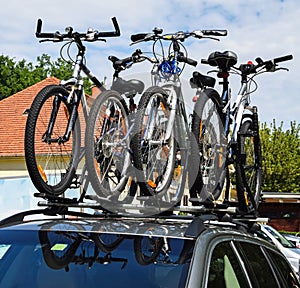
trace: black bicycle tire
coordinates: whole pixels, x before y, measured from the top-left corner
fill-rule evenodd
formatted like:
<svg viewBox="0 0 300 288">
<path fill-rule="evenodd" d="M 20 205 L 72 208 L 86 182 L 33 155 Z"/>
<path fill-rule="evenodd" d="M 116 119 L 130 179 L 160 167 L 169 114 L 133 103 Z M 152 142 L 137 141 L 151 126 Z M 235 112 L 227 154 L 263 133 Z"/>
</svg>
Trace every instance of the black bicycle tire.
<svg viewBox="0 0 300 288">
<path fill-rule="evenodd" d="M 153 95 L 158 94 L 163 102 L 164 106 L 168 109 L 167 100 L 167 96 L 166 91 L 162 88 L 154 86 L 147 89 L 141 96 L 136 114 L 134 129 L 133 135 L 131 143 L 132 143 L 131 147 L 133 152 L 133 161 L 135 169 L 137 176 L 137 182 L 140 188 L 140 192 L 142 196 L 151 196 L 159 194 L 163 195 L 169 188 L 170 184 L 172 180 L 175 162 L 175 149 L 176 145 L 174 137 L 174 130 L 172 131 L 171 140 L 173 144 L 171 149 L 174 149 L 168 154 L 172 156 L 170 157 L 168 156 L 167 164 L 172 166 L 172 171 L 168 170 L 170 173 L 163 175 L 165 180 L 163 186 L 158 189 L 149 184 L 148 180 L 143 170 L 143 153 L 141 144 L 142 138 L 142 129 L 143 121 L 145 110 L 147 106 Z"/>
<path fill-rule="evenodd" d="M 123 235 L 116 235 L 117 237 L 118 238 L 111 243 L 108 243 L 104 241 L 100 238 L 100 234 L 98 233 L 92 233 L 91 236 L 97 247 L 102 251 L 106 253 L 112 252 L 112 251 L 118 247 L 125 238 L 125 236 Z M 109 234 L 107 235 L 112 235 L 110 234 Z"/>
<path fill-rule="evenodd" d="M 54 185 L 48 184 L 43 178 L 39 170 L 35 150 L 35 134 L 38 126 L 37 122 L 39 119 L 41 110 L 49 98 L 55 95 L 61 97 L 62 101 L 70 113 L 71 107 L 67 104 L 66 99 L 69 93 L 65 88 L 59 85 L 50 85 L 43 88 L 37 95 L 32 103 L 26 124 L 24 144 L 26 165 L 28 172 L 33 184 L 39 192 L 57 196 L 65 192 L 69 187 L 75 175 L 77 166 L 76 162 L 79 156 L 80 148 L 80 127 L 79 118 L 78 116 L 71 135 L 72 139 L 72 151 L 70 156 L 70 160 L 68 164 L 64 175 L 59 182 Z"/>
<path fill-rule="evenodd" d="M 253 127 L 253 121 L 245 121 L 241 126 L 239 133 L 240 133 L 238 143 L 238 152 L 236 164 L 236 187 L 239 206 L 240 211 L 246 213 L 256 211 L 258 208 L 260 200 L 262 184 L 262 156 L 260 140 L 258 127 Z M 255 170 L 254 181 L 254 191 L 253 186 L 251 183 L 246 183 L 252 179 L 247 179 L 247 171 L 251 165 L 247 165 L 246 155 L 245 150 L 245 145 L 247 145 L 245 142 L 247 137 L 251 137 L 252 141 L 247 142 L 253 144 L 254 159 L 254 163 L 253 168 Z M 246 136 L 248 135 L 254 135 L 252 136 Z M 250 193 L 249 195 L 248 190 Z"/>
<path fill-rule="evenodd" d="M 95 99 L 89 114 L 89 117 L 87 123 L 85 138 L 85 151 L 86 163 L 88 174 L 89 179 L 94 190 L 97 195 L 101 197 L 105 197 L 118 196 L 123 190 L 125 186 L 128 179 L 127 175 L 124 176 L 118 186 L 117 184 L 113 191 L 106 186 L 100 182 L 96 169 L 95 165 L 95 145 L 94 140 L 96 123 L 102 106 L 106 101 L 114 101 L 119 107 L 123 112 L 125 118 L 124 125 L 128 125 L 125 128 L 127 132 L 129 127 L 128 121 L 128 117 L 129 113 L 128 108 L 124 99 L 119 93 L 113 90 L 108 90 L 103 92 Z"/>
<path fill-rule="evenodd" d="M 137 261 L 140 265 L 148 265 L 153 263 L 158 257 L 164 244 L 164 239 L 161 237 L 141 236 L 136 236 L 134 239 L 134 249 L 135 257 Z M 143 250 L 143 240 L 147 239 L 145 240 L 150 241 L 151 241 L 150 245 L 152 246 L 153 250 L 149 251 L 152 253 L 150 255 L 146 255 Z"/>
<path fill-rule="evenodd" d="M 203 155 L 201 145 L 203 145 L 199 139 L 202 137 L 200 130 L 203 126 L 201 125 L 205 106 L 209 101 L 212 103 L 215 115 L 215 119 L 219 122 L 214 126 L 209 120 L 206 125 L 215 133 L 216 138 L 218 134 L 220 138 L 219 145 L 225 149 L 225 142 L 223 123 L 223 115 L 221 114 L 220 101 L 219 102 L 220 97 L 217 91 L 212 89 L 208 89 L 201 92 L 194 107 L 191 130 L 192 130 L 190 142 L 191 144 L 191 148 L 189 160 L 189 169 L 188 173 L 190 196 L 192 198 L 198 198 L 200 202 L 212 202 L 218 199 L 223 189 L 226 173 L 224 173 L 225 165 L 225 150 L 222 153 L 222 168 L 218 169 L 215 178 L 216 183 L 213 189 L 207 189 L 203 180 L 202 169 L 203 171 L 202 164 L 201 155 Z M 195 201 L 194 205 L 198 205 Z"/>
<path fill-rule="evenodd" d="M 41 244 L 43 257 L 46 264 L 51 268 L 57 270 L 67 267 L 73 260 L 77 250 L 82 241 L 81 236 L 76 237 L 68 247 L 60 248 L 61 245 L 64 244 L 64 241 L 58 240 L 57 243 L 51 243 L 47 233 L 57 233 L 58 237 L 63 231 L 57 231 L 53 230 L 52 223 L 47 223 L 43 227 L 43 229 L 39 230 L 38 234 L 39 240 Z M 55 248 L 55 244 L 58 244 L 57 251 L 63 251 L 64 255 L 61 257 L 56 256 L 55 253 L 56 249 Z M 76 230 L 80 231 L 84 230 L 82 226 L 78 224 L 70 224 L 75 226 Z M 66 223 L 67 226 L 70 223 Z"/>
</svg>

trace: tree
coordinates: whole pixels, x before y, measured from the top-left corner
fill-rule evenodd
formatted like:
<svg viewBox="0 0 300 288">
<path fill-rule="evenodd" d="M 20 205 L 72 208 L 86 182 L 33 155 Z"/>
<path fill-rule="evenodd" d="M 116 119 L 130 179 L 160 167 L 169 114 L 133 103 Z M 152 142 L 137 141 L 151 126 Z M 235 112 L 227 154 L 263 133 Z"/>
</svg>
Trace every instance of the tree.
<svg viewBox="0 0 300 288">
<path fill-rule="evenodd" d="M 53 62 L 48 54 L 44 54 L 41 56 L 37 57 L 37 64 L 33 65 L 30 61 L 29 63 L 24 59 L 20 61 L 16 62 L 13 58 L 7 57 L 9 56 L 0 55 L 0 100 L 1 100 L 22 90 L 50 76 L 56 77 L 59 79 L 63 79 L 70 78 L 72 74 L 72 63 L 66 62 L 60 58 Z"/>
<path fill-rule="evenodd" d="M 295 121 L 290 123 L 290 129 L 283 131 L 283 122 L 281 122 L 280 126 L 277 126 L 274 119 L 273 122 L 268 128 L 265 122 L 261 128 L 260 133 L 263 161 L 263 184 L 262 191 L 285 192 L 300 192 L 300 124 L 297 125 Z"/>
</svg>

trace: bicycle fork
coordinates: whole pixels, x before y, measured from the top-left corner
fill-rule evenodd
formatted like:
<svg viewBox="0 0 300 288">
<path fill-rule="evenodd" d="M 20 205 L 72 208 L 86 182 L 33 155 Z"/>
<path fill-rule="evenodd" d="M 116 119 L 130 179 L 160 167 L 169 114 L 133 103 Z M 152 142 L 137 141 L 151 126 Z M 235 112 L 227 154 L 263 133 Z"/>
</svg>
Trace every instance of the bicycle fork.
<svg viewBox="0 0 300 288">
<path fill-rule="evenodd" d="M 56 138 L 52 138 L 53 131 L 54 127 L 54 125 L 57 119 L 58 113 L 62 100 L 63 96 L 59 95 L 57 95 L 53 100 L 51 113 L 50 118 L 47 129 L 42 138 L 42 141 L 48 143 L 48 144 L 55 143 L 61 144 L 66 142 L 69 141 L 71 133 L 74 127 L 78 114 L 77 109 L 78 111 L 78 101 L 72 104 L 72 108 L 70 112 L 65 106 L 64 114 L 65 112 L 65 117 L 67 118 L 68 122 L 64 135 Z"/>
</svg>

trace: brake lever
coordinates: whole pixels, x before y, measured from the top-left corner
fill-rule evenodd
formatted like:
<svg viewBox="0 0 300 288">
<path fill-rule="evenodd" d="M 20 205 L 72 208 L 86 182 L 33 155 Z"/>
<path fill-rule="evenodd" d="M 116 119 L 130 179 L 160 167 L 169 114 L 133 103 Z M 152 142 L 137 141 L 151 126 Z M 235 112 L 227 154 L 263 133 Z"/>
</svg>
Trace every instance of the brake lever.
<svg viewBox="0 0 300 288">
<path fill-rule="evenodd" d="M 59 38 L 54 38 L 50 39 L 45 39 L 39 40 L 39 43 L 46 42 L 62 42 L 63 40 Z"/>
<path fill-rule="evenodd" d="M 220 39 L 210 36 L 205 36 L 205 34 L 202 38 L 210 39 L 218 41 L 220 41 Z"/>
<path fill-rule="evenodd" d="M 214 73 L 218 73 L 220 71 L 216 70 L 210 70 L 212 71 L 208 71 L 207 74 Z"/>
<path fill-rule="evenodd" d="M 289 69 L 284 67 L 280 67 L 280 68 L 275 69 L 275 71 L 282 70 L 287 71 L 288 73 Z"/>
</svg>

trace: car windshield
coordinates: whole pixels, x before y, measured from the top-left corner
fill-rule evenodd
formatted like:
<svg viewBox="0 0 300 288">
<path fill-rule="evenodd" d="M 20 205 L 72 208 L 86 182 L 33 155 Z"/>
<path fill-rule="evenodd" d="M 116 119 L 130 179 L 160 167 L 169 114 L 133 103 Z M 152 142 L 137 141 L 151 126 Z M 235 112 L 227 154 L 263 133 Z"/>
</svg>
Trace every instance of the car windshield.
<svg viewBox="0 0 300 288">
<path fill-rule="evenodd" d="M 183 287 L 186 280 L 195 244 L 193 240 L 173 238 L 108 234 L 72 232 L 38 231 L 22 231 L 2 230 L 0 234 L 0 287 L 20 287 L 24 288 L 47 287 L 100 287 L 123 287 Z"/>
<path fill-rule="evenodd" d="M 284 247 L 289 248 L 296 248 L 294 244 L 287 239 L 276 230 L 271 227 L 267 226 L 264 226 L 266 230 L 276 238 Z"/>
</svg>

